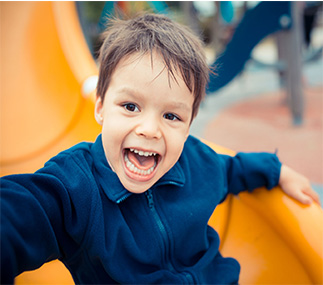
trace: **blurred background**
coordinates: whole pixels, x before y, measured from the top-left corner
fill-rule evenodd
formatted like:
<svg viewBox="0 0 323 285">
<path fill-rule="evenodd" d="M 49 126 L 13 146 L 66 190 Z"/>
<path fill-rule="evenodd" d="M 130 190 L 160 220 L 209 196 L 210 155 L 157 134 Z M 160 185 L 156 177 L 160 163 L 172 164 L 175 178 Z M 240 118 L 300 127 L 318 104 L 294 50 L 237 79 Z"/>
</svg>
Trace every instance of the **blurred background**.
<svg viewBox="0 0 323 285">
<path fill-rule="evenodd" d="M 1 175 L 17 172 L 34 171 L 57 152 L 82 140 L 94 140 L 100 130 L 93 118 L 93 100 L 97 71 L 96 61 L 101 43 L 100 35 L 108 23 L 111 15 L 119 14 L 130 16 L 142 11 L 165 14 L 174 20 L 190 27 L 204 41 L 207 60 L 218 76 L 211 76 L 206 97 L 191 128 L 192 134 L 237 151 L 277 151 L 281 161 L 306 175 L 323 200 L 323 54 L 323 24 L 322 1 L 290 2 L 222 1 L 83 1 L 79 2 L 28 2 L 0 2 L 1 36 L 0 159 Z"/>
</svg>

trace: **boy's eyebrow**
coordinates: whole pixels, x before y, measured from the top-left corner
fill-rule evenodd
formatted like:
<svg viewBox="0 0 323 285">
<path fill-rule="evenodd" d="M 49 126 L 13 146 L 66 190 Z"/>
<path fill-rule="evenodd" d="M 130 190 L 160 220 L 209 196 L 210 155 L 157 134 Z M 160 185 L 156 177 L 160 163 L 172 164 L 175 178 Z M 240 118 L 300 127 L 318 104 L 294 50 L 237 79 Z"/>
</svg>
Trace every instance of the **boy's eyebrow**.
<svg viewBox="0 0 323 285">
<path fill-rule="evenodd" d="M 171 104 L 170 102 L 170 107 L 177 109 L 184 110 L 186 112 L 190 112 L 192 111 L 192 107 L 191 109 L 187 104 L 180 102 L 172 102 Z"/>
<path fill-rule="evenodd" d="M 131 96 L 133 97 L 137 97 L 137 96 L 141 97 L 140 91 L 139 93 L 137 90 L 127 87 L 123 87 L 122 89 L 118 90 L 118 93 L 122 94 L 126 94 Z"/>
<path fill-rule="evenodd" d="M 134 99 L 138 97 L 143 97 L 143 95 L 139 92 L 134 89 L 127 87 L 125 87 L 118 91 L 118 93 L 122 94 L 126 94 L 134 98 Z M 189 105 L 182 102 L 170 102 L 169 104 L 171 108 L 174 108 L 183 110 L 189 112 L 193 111 L 192 110 Z"/>
</svg>

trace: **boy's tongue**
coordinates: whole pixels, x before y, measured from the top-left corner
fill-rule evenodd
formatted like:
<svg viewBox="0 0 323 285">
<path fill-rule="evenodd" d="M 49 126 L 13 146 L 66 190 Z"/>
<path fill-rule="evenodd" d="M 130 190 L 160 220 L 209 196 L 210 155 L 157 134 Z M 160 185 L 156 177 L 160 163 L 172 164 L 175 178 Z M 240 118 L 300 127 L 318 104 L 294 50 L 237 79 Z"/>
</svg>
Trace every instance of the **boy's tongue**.
<svg viewBox="0 0 323 285">
<path fill-rule="evenodd" d="M 152 167 L 153 167 L 155 163 L 155 159 L 154 156 L 147 156 L 149 157 L 144 156 L 140 156 L 140 155 L 130 151 L 128 151 L 128 157 L 129 161 L 135 165 L 138 168 L 142 170 L 147 170 Z"/>
</svg>

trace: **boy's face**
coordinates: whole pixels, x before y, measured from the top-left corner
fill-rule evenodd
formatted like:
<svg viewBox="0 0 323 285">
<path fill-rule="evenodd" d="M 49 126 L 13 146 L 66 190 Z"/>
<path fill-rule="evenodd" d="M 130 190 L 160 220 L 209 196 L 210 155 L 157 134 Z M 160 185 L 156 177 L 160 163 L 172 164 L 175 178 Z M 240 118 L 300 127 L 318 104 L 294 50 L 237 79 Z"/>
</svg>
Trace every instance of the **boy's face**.
<svg viewBox="0 0 323 285">
<path fill-rule="evenodd" d="M 136 54 L 125 58 L 118 65 L 112 76 L 109 87 L 105 95 L 104 104 L 98 96 L 96 103 L 95 112 L 96 119 L 102 126 L 102 138 L 105 154 L 109 164 L 116 173 L 124 187 L 129 191 L 135 193 L 141 193 L 147 190 L 155 183 L 176 163 L 180 156 L 185 142 L 188 137 L 194 98 L 181 77 L 175 73 L 177 82 L 170 76 L 161 58 L 154 52 L 152 60 L 150 54 L 140 57 Z"/>
</svg>

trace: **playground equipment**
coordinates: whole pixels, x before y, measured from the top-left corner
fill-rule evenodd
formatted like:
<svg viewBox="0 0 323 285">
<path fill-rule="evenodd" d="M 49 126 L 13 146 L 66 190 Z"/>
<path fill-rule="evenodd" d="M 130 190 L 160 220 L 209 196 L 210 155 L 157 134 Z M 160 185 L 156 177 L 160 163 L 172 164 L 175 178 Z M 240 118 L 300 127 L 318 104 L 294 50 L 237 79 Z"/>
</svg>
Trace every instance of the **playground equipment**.
<svg viewBox="0 0 323 285">
<path fill-rule="evenodd" d="M 100 131 L 100 127 L 96 122 L 93 115 L 94 102 L 91 96 L 93 90 L 87 88 L 93 77 L 97 75 L 97 68 L 87 47 L 78 21 L 78 17 L 73 3 L 55 2 L 1 2 L 1 66 L 0 129 L 1 140 L 0 149 L 0 175 L 16 172 L 31 172 L 37 170 L 51 157 L 63 149 L 69 147 L 82 140 L 94 140 Z"/>
<path fill-rule="evenodd" d="M 230 82 L 237 74 L 241 72 L 244 67 L 246 62 L 251 58 L 251 53 L 254 47 L 263 39 L 267 36 L 282 29 L 289 29 L 291 26 L 291 22 L 290 3 L 286 2 L 261 2 L 258 5 L 251 9 L 246 11 L 242 19 L 236 29 L 230 41 L 227 45 L 225 49 L 211 66 L 216 69 L 220 76 L 215 75 L 211 75 L 210 79 L 210 83 L 207 90 L 209 93 L 217 91 Z"/>
<path fill-rule="evenodd" d="M 302 89 L 302 64 L 301 53 L 303 24 L 301 20 L 301 8 L 299 3 L 295 3 L 288 1 L 269 2 L 263 1 L 253 8 L 247 11 L 235 31 L 231 40 L 227 45 L 225 49 L 212 65 L 212 68 L 216 69 L 218 75 L 211 75 L 207 93 L 215 92 L 226 85 L 237 75 L 242 71 L 246 63 L 251 57 L 252 50 L 263 38 L 280 30 L 284 37 L 279 37 L 280 41 L 281 61 L 276 66 L 278 71 L 284 71 L 289 105 L 293 119 L 293 123 L 297 125 L 301 124 L 303 120 L 304 106 L 304 101 Z"/>
<path fill-rule="evenodd" d="M 0 111 L 1 135 L 1 175 L 15 173 L 33 171 L 41 167 L 43 163 L 58 152 L 82 140 L 94 140 L 100 130 L 94 119 L 93 112 L 94 107 L 91 81 L 97 73 L 97 69 L 84 40 L 73 2 L 1 2 L 1 97 Z M 229 196 L 227 200 L 217 208 L 210 220 L 210 225 L 216 228 L 221 238 L 221 251 L 224 256 L 234 256 L 242 265 L 241 284 L 283 283 L 322 283 L 322 267 L 323 211 L 318 205 L 304 206 L 289 198 L 277 188 L 270 191 L 259 189 L 252 194 L 243 193 L 238 196 Z M 47 263 L 37 270 L 23 273 L 15 279 L 15 284 L 73 284 L 72 277 L 62 263 L 56 260 Z M 234 153 L 222 147 L 210 144 L 217 152 L 232 154 Z"/>
</svg>

